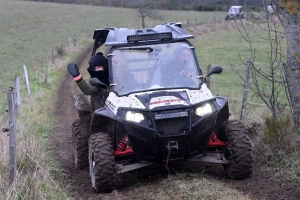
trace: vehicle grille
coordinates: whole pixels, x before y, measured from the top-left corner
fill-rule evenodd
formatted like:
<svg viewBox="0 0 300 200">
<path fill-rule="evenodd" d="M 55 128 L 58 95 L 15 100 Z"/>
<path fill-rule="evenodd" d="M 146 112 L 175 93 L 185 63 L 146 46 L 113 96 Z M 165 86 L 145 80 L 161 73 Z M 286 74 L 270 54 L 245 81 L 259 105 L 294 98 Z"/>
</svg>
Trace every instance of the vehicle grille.
<svg viewBox="0 0 300 200">
<path fill-rule="evenodd" d="M 184 134 L 184 130 L 187 129 L 188 123 L 188 117 L 181 117 L 179 118 L 173 118 L 157 120 L 155 121 L 157 129 L 159 134 L 164 136 L 173 135 Z"/>
</svg>

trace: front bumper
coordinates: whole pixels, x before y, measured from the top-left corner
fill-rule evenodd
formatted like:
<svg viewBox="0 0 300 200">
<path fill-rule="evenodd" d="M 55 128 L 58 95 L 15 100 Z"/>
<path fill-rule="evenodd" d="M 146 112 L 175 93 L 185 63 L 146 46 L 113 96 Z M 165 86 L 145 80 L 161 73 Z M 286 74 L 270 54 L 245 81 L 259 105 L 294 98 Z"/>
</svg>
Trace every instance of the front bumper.
<svg viewBox="0 0 300 200">
<path fill-rule="evenodd" d="M 118 133 L 122 132 L 123 134 L 127 134 L 137 162 L 148 162 L 161 163 L 167 160 L 179 162 L 194 157 L 200 156 L 204 154 L 208 146 L 209 140 L 212 134 L 214 126 L 217 116 L 217 112 L 213 112 L 208 116 L 196 121 L 189 115 L 185 117 L 181 117 L 173 119 L 155 120 L 152 118 L 154 122 L 154 127 L 143 127 L 136 124 L 130 123 L 119 122 L 116 127 Z"/>
</svg>

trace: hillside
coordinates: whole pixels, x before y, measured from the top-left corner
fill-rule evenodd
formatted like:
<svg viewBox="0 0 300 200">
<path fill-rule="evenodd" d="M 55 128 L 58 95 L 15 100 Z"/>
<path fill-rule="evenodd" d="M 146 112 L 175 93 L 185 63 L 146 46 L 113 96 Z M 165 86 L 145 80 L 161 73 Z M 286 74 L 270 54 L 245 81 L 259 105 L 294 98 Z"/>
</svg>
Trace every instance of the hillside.
<svg viewBox="0 0 300 200">
<path fill-rule="evenodd" d="M 208 1 L 198 0 L 152 0 L 151 2 L 153 3 L 156 8 L 165 9 L 171 9 L 188 8 L 190 9 L 194 7 L 192 6 L 203 5 L 210 6 L 212 7 L 217 5 L 218 6 L 222 6 L 227 9 L 227 7 L 228 7 L 232 5 L 242 5 L 246 2 L 242 2 L 239 0 L 233 0 L 229 1 L 225 0 L 212 0 Z M 140 0 L 139 1 L 133 0 L 86 0 L 82 1 L 74 0 L 44 0 L 41 1 L 47 2 L 65 3 L 76 4 L 87 4 L 92 5 L 109 6 L 130 7 L 135 6 L 144 1 Z M 253 0 L 248 2 L 247 3 L 247 6 L 263 6 L 263 2 L 259 0 Z M 40 1 L 42 0 L 31 0 L 32 1 Z"/>
</svg>

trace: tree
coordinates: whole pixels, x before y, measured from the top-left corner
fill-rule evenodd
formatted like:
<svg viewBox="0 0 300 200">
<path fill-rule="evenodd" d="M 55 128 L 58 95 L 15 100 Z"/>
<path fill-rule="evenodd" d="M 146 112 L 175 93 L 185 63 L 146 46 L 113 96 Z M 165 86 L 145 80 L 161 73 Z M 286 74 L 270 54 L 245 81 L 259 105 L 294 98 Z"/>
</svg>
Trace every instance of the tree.
<svg viewBox="0 0 300 200">
<path fill-rule="evenodd" d="M 271 4 L 275 6 L 280 18 L 285 31 L 287 44 L 287 58 L 286 62 L 283 67 L 285 74 L 285 78 L 287 82 L 291 102 L 293 110 L 293 116 L 295 124 L 300 128 L 300 39 L 299 41 L 300 33 L 300 4 L 299 0 L 271 0 Z"/>
<path fill-rule="evenodd" d="M 141 2 L 137 5 L 139 16 L 142 20 L 142 28 L 144 28 L 146 27 L 145 23 L 145 19 L 146 17 L 150 18 L 154 20 L 158 19 L 162 20 L 163 18 L 158 11 L 154 9 L 154 5 L 152 1 L 150 1 L 146 0 Z"/>
<path fill-rule="evenodd" d="M 242 74 L 230 63 L 230 64 L 233 69 L 239 76 L 243 80 L 244 84 L 244 95 L 242 108 L 241 115 L 241 121 L 243 121 L 245 113 L 247 102 L 245 95 L 249 87 L 254 93 L 254 95 L 260 98 L 271 112 L 273 118 L 277 121 L 279 120 L 286 106 L 286 104 L 282 96 L 284 92 L 288 98 L 286 90 L 287 88 L 285 79 L 282 71 L 282 60 L 285 56 L 281 49 L 281 44 L 284 34 L 278 30 L 280 24 L 274 22 L 272 26 L 271 22 L 267 19 L 267 29 L 257 24 L 257 28 L 255 28 L 253 23 L 251 27 L 246 28 L 246 26 L 243 20 L 234 20 L 241 35 L 248 44 L 250 52 L 249 57 L 245 63 L 243 57 L 240 57 L 241 60 L 246 67 L 247 68 L 245 76 L 246 78 L 244 79 Z M 258 68 L 255 63 L 255 49 L 252 43 L 252 40 L 250 35 L 253 31 L 260 39 L 265 41 L 269 41 L 270 47 L 269 49 L 266 49 L 269 62 L 263 69 Z M 267 36 L 261 36 L 258 32 L 254 30 L 258 28 L 268 33 Z M 249 79 L 251 75 L 252 85 L 249 84 Z"/>
</svg>

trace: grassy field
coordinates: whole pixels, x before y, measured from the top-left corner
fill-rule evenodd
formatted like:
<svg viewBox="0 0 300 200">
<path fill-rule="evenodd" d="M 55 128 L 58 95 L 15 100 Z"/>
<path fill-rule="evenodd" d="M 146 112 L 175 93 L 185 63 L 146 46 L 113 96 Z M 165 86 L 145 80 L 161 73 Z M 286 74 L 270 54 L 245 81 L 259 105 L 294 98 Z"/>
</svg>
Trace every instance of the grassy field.
<svg viewBox="0 0 300 200">
<path fill-rule="evenodd" d="M 9 86 L 13 86 L 15 76 L 20 74 L 22 87 L 22 103 L 21 114 L 18 119 L 18 129 L 20 129 L 19 145 L 20 151 L 18 159 L 20 170 L 18 177 L 19 181 L 19 190 L 7 191 L 8 151 L 8 137 L 4 134 L 0 135 L 0 159 L 4 162 L 0 162 L 0 199 L 18 199 L 25 197 L 39 199 L 66 199 L 68 195 L 63 186 L 53 180 L 49 172 L 60 174 L 60 169 L 51 158 L 47 149 L 47 138 L 56 117 L 52 115 L 52 106 L 60 80 L 66 72 L 66 63 L 72 61 L 78 52 L 92 42 L 91 36 L 95 28 L 110 27 L 116 27 L 139 28 L 141 23 L 135 10 L 129 9 L 74 5 L 6 0 L 0 0 L 0 41 L 1 45 L 0 56 L 0 92 L 0 127 L 8 127 L 8 118 L 4 111 L 7 109 L 6 100 L 6 93 Z M 214 24 L 215 28 L 220 31 L 198 36 L 191 41 L 195 46 L 198 58 L 204 74 L 206 74 L 206 64 L 219 65 L 225 69 L 222 74 L 212 76 L 212 92 L 233 99 L 241 99 L 242 89 L 242 81 L 230 70 L 229 61 L 239 68 L 243 69 L 239 56 L 246 59 L 249 55 L 249 48 L 236 29 L 223 29 L 221 24 Z M 190 11 L 163 11 L 164 19 L 160 21 L 145 21 L 148 27 L 153 25 L 171 21 L 182 21 L 184 27 L 198 23 L 224 19 L 225 13 L 206 13 Z M 256 51 L 256 62 L 261 67 L 267 66 L 266 51 L 269 42 L 263 42 L 253 33 L 253 39 Z M 51 56 L 53 46 L 56 54 L 56 60 L 50 71 L 49 84 L 43 84 L 46 65 Z M 32 93 L 30 99 L 26 95 L 25 84 L 22 65 L 27 65 Z M 67 53 L 63 59 L 58 56 L 58 50 L 62 45 Z M 68 46 L 69 39 L 76 36 L 77 46 Z M 232 112 L 239 113 L 239 101 L 237 105 L 230 108 Z M 212 196 L 207 190 L 207 199 L 221 198 L 221 196 Z M 222 184 L 213 183 L 205 177 L 199 177 L 207 181 L 222 188 Z M 200 187 L 198 182 L 193 179 L 190 184 Z M 179 192 L 177 196 L 190 194 L 183 192 Z M 234 196 L 242 197 L 242 194 L 235 194 Z M 254 108 L 248 112 L 255 112 Z M 233 192 L 227 189 L 228 194 Z"/>
</svg>

